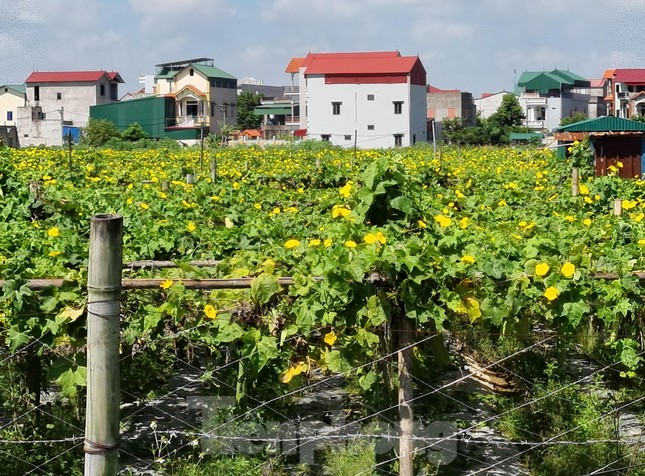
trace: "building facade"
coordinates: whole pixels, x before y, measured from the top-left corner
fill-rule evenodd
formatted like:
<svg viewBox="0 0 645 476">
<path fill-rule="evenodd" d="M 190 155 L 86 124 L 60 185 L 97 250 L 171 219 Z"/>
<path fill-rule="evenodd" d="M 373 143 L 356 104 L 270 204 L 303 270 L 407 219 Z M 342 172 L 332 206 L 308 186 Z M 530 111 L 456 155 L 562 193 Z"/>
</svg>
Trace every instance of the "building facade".
<svg viewBox="0 0 645 476">
<path fill-rule="evenodd" d="M 483 93 L 481 98 L 478 98 L 474 100 L 477 115 L 483 119 L 487 119 L 498 110 L 502 103 L 504 96 L 508 94 L 514 94 L 505 91 L 494 93 Z"/>
<path fill-rule="evenodd" d="M 362 148 L 381 148 L 412 145 L 418 142 L 427 142 L 426 72 L 419 58 L 411 56 L 401 56 L 398 51 L 384 52 L 338 53 L 310 53 L 300 61 L 292 60 L 290 65 L 298 65 L 300 130 L 306 130 L 305 137 L 316 140 L 327 140 L 334 144 L 349 147 L 355 145 Z"/>
<path fill-rule="evenodd" d="M 645 116 L 645 69 L 614 69 L 612 70 L 606 70 L 603 77 L 606 82 L 605 90 L 606 94 L 605 99 L 610 115 L 623 118 L 629 118 L 635 116 Z"/>
<path fill-rule="evenodd" d="M 433 130 L 436 136 L 437 141 L 442 139 L 443 121 L 446 119 L 461 119 L 464 126 L 474 126 L 476 123 L 476 112 L 472 94 L 455 89 L 451 90 L 444 90 L 428 84 L 426 97 L 427 105 L 427 120 L 434 125 Z M 432 134 L 431 130 L 428 134 Z"/>
<path fill-rule="evenodd" d="M 7 126 L 15 126 L 17 122 L 17 118 L 18 108 L 25 106 L 25 89 L 24 85 L 2 85 L 0 88 L 0 125 Z"/>
<path fill-rule="evenodd" d="M 17 126 L 21 146 L 59 146 L 63 144 L 63 128 L 81 128 L 87 125 L 90 115 L 90 106 L 118 101 L 118 85 L 124 82 L 118 73 L 102 71 L 76 71 L 74 72 L 34 72 L 26 79 L 26 101 L 23 107 L 18 108 Z"/>
<path fill-rule="evenodd" d="M 163 126 L 188 129 L 193 128 L 199 128 L 215 134 L 220 133 L 220 124 L 235 124 L 237 120 L 237 79 L 231 75 L 213 66 L 213 58 L 197 58 L 155 65 L 157 70 L 154 81 L 154 95 L 159 96 L 168 96 L 174 98 L 175 104 L 175 117 L 167 118 L 167 123 Z"/>
<path fill-rule="evenodd" d="M 559 126 L 563 118 L 569 117 L 575 112 L 581 112 L 587 115 L 590 98 L 590 81 L 583 78 L 571 72 L 556 69 L 550 72 L 523 72 L 518 82 L 519 102 L 525 116 L 524 125 L 536 131 L 550 131 Z"/>
</svg>

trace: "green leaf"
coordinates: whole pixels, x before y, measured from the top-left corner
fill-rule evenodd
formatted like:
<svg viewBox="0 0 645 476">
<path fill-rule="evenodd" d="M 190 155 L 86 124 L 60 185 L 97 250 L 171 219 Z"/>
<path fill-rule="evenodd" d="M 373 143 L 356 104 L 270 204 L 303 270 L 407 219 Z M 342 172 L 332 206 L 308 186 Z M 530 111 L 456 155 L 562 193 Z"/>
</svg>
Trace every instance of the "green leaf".
<svg viewBox="0 0 645 476">
<path fill-rule="evenodd" d="M 368 391 L 378 380 L 378 375 L 375 371 L 370 371 L 358 379 L 359 384 L 364 391 Z"/>
<path fill-rule="evenodd" d="M 268 303 L 274 295 L 278 294 L 282 289 L 277 277 L 271 274 L 263 273 L 251 281 L 251 297 L 253 301 L 261 305 L 264 305 Z"/>
<path fill-rule="evenodd" d="M 331 372 L 335 372 L 342 373 L 350 371 L 352 367 L 348 360 L 344 358 L 341 354 L 339 350 L 333 350 L 325 355 L 325 363 Z"/>
</svg>

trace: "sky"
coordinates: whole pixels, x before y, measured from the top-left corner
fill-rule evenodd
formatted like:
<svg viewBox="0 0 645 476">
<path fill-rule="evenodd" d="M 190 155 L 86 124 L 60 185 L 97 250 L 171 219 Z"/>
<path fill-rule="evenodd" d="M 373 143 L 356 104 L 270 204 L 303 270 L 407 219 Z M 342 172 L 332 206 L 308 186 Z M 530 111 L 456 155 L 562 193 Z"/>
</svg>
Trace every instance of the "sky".
<svg viewBox="0 0 645 476">
<path fill-rule="evenodd" d="M 291 84 L 290 75 L 284 72 L 290 58 L 318 52 L 379 51 L 398 50 L 404 56 L 419 56 L 427 72 L 427 83 L 440 88 L 467 91 L 479 98 L 483 92 L 513 91 L 515 79 L 524 71 L 549 71 L 555 68 L 567 69 L 588 79 L 601 78 L 605 69 L 645 67 L 645 57 L 640 20 L 645 12 L 645 0 L 236 0 L 5 0 L 0 17 L 0 84 L 22 84 L 32 71 L 102 70 L 119 72 L 126 84 L 120 86 L 120 95 L 140 89 L 139 75 L 155 74 L 155 64 L 201 57 L 213 58 L 215 66 L 239 79 L 252 76 L 267 85 L 282 86 Z"/>
</svg>

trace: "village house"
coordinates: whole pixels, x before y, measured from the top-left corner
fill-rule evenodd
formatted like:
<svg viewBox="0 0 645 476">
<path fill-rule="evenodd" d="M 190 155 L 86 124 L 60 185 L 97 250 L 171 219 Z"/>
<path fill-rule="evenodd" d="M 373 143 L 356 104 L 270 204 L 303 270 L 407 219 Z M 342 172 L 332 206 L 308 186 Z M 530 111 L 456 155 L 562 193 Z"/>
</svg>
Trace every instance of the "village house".
<svg viewBox="0 0 645 476">
<path fill-rule="evenodd" d="M 476 123 L 476 112 L 473 100 L 472 94 L 468 92 L 463 92 L 457 89 L 445 90 L 428 84 L 426 97 L 427 103 L 427 119 L 434 127 L 429 132 L 431 135 L 433 130 L 437 140 L 441 140 L 443 127 L 443 121 L 446 119 L 461 119 L 464 126 L 474 126 Z"/>
<path fill-rule="evenodd" d="M 504 96 L 512 93 L 505 91 L 494 93 L 483 93 L 481 97 L 474 100 L 477 115 L 482 119 L 486 119 L 496 112 L 502 103 Z"/>
<path fill-rule="evenodd" d="M 24 85 L 2 85 L 0 88 L 0 125 L 7 126 L 15 126 L 16 124 L 18 108 L 25 106 L 25 89 Z"/>
<path fill-rule="evenodd" d="M 623 118 L 629 118 L 635 116 L 645 116 L 645 69 L 613 69 L 605 71 L 603 78 L 605 81 L 605 99 L 610 115 Z"/>
<path fill-rule="evenodd" d="M 115 123 L 121 132 L 136 121 L 150 138 L 169 138 L 190 142 L 197 140 L 211 133 L 219 134 L 221 124 L 235 124 L 237 120 L 237 79 L 229 74 L 215 67 L 211 58 L 198 58 L 158 64 L 151 93 L 114 104 L 91 107 L 91 117 L 99 119 L 106 119 Z"/>
<path fill-rule="evenodd" d="M 124 82 L 118 73 L 102 71 L 74 71 L 70 72 L 34 72 L 26 79 L 26 101 L 24 106 L 18 108 L 17 126 L 21 146 L 61 146 L 64 141 L 63 136 L 69 133 L 77 136 L 79 129 L 87 125 L 90 114 L 90 106 L 118 101 L 118 85 Z"/>
<path fill-rule="evenodd" d="M 550 131 L 559 126 L 563 118 L 569 117 L 575 112 L 580 112 L 587 115 L 590 96 L 590 82 L 583 78 L 569 71 L 555 69 L 549 72 L 523 72 L 518 81 L 519 102 L 525 116 L 524 125 L 535 131 Z"/>
<path fill-rule="evenodd" d="M 379 148 L 410 145 L 427 140 L 426 72 L 418 56 L 403 56 L 397 51 L 381 52 L 333 53 L 309 53 L 306 57 L 292 59 L 287 69 L 287 73 L 297 74 L 299 86 L 300 135 L 310 139 L 329 141 L 334 144 L 349 147 L 354 145 L 366 148 Z"/>
</svg>

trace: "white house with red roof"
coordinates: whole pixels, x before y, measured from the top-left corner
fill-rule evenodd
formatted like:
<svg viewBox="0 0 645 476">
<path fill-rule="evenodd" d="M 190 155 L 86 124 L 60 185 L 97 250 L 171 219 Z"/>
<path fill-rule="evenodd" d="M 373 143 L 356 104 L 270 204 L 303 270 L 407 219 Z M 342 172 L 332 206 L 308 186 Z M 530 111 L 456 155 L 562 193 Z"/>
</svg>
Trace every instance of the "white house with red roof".
<svg viewBox="0 0 645 476">
<path fill-rule="evenodd" d="M 356 145 L 362 148 L 381 148 L 412 145 L 427 140 L 426 72 L 418 56 L 403 56 L 397 51 L 380 52 L 330 53 L 310 53 L 304 58 L 293 58 L 285 71 L 294 75 L 298 74 L 301 133 L 309 139 L 328 140 L 334 144 L 349 147 Z"/>
<path fill-rule="evenodd" d="M 620 69 L 606 70 L 603 76 L 606 82 L 606 93 L 605 100 L 608 105 L 610 115 L 618 117 L 627 118 L 637 115 L 641 116 L 645 115 L 645 68 L 638 69 Z"/>
<path fill-rule="evenodd" d="M 504 96 L 512 93 L 505 91 L 493 93 L 484 92 L 480 98 L 474 99 L 475 109 L 476 107 L 476 113 L 480 118 L 484 119 L 488 118 L 497 111 L 502 103 Z"/>
<path fill-rule="evenodd" d="M 118 84 L 124 82 L 118 72 L 93 71 L 46 72 L 35 71 L 25 81 L 26 102 L 24 107 L 19 108 L 17 125 L 21 146 L 35 146 L 39 145 L 58 146 L 63 145 L 63 130 L 86 127 L 90 114 L 90 106 L 119 101 Z"/>
</svg>

